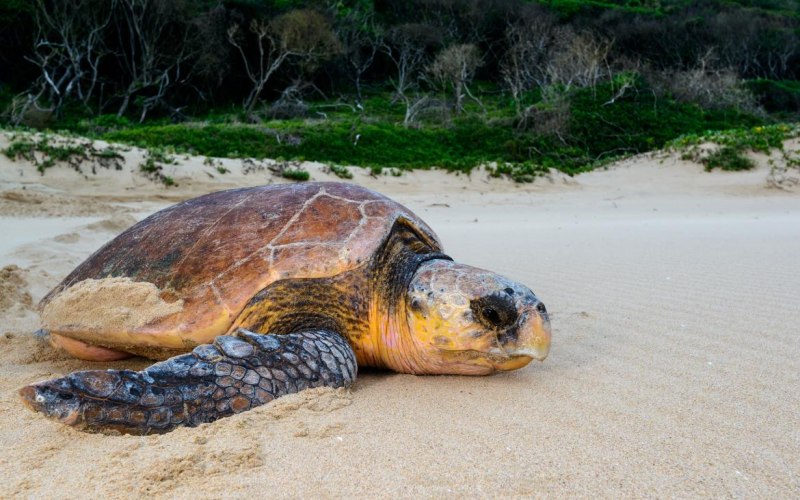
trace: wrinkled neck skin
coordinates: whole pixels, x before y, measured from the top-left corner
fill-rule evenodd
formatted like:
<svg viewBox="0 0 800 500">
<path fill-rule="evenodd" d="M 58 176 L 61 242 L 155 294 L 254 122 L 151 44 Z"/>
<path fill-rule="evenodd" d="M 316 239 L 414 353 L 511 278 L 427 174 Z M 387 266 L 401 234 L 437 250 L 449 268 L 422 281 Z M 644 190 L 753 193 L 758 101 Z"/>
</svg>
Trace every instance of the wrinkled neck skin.
<svg viewBox="0 0 800 500">
<path fill-rule="evenodd" d="M 400 373 L 419 374 L 438 373 L 420 350 L 418 343 L 414 340 L 407 318 L 407 290 L 419 267 L 426 261 L 440 258 L 444 261 L 448 261 L 448 257 L 438 254 L 431 254 L 430 256 L 409 254 L 402 259 L 405 263 L 397 266 L 387 273 L 378 273 L 373 280 L 369 316 L 369 334 L 357 342 L 356 355 L 359 366 L 368 366 L 388 369 Z"/>
<path fill-rule="evenodd" d="M 350 339 L 356 353 L 358 365 L 391 369 L 396 372 L 417 374 L 434 373 L 413 338 L 407 320 L 407 297 L 410 284 L 425 262 L 436 261 L 448 262 L 450 258 L 440 252 L 438 243 L 420 234 L 413 224 L 398 220 L 382 247 L 376 254 L 376 259 L 371 263 L 369 293 L 369 334 Z"/>
<path fill-rule="evenodd" d="M 402 299 L 397 308 L 391 311 L 377 301 L 370 314 L 378 320 L 371 322 L 369 357 L 365 361 L 365 365 L 388 369 L 400 373 L 419 374 L 432 373 L 411 336 L 409 326 L 405 317 L 406 305 Z"/>
</svg>

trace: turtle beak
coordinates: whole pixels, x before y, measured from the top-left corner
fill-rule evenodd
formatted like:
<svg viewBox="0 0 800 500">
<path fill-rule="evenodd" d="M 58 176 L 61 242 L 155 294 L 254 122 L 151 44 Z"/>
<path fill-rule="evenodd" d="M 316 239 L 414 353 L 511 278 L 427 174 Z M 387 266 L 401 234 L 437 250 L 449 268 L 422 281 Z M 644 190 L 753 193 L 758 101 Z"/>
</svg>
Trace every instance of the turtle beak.
<svg viewBox="0 0 800 500">
<path fill-rule="evenodd" d="M 542 361 L 546 358 L 550 350 L 551 336 L 551 331 L 549 319 L 546 312 L 542 313 L 536 310 L 536 312 L 527 314 L 520 326 L 516 349 L 512 350 L 513 353 L 519 355 L 525 355 L 537 360 Z"/>
<path fill-rule="evenodd" d="M 534 359 L 543 361 L 549 353 L 551 340 L 551 331 L 549 317 L 543 304 L 537 301 L 522 313 L 515 327 L 516 335 L 510 336 L 502 348 L 507 353 L 509 360 L 496 366 L 500 370 L 514 370 L 524 366 Z"/>
</svg>

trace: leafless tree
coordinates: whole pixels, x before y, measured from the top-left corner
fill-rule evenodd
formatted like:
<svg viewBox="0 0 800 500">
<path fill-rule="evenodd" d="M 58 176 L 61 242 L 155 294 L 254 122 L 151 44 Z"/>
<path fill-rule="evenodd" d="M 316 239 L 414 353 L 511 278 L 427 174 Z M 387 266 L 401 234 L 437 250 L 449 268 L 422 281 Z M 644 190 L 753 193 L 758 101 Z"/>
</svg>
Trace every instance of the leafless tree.
<svg viewBox="0 0 800 500">
<path fill-rule="evenodd" d="M 423 70 L 429 58 L 429 52 L 441 43 L 440 34 L 435 28 L 426 24 L 405 24 L 396 27 L 389 31 L 383 42 L 382 50 L 393 64 L 395 68 L 395 76 L 389 79 L 394 89 L 393 102 L 402 101 L 405 106 L 403 125 L 408 128 L 413 125 L 421 114 L 427 111 L 441 106 L 441 102 L 424 92 L 420 92 L 419 85 Z"/>
<path fill-rule="evenodd" d="M 291 58 L 298 65 L 302 72 L 308 73 L 314 70 L 321 60 L 339 51 L 338 41 L 333 33 L 329 24 L 320 13 L 309 10 L 298 10 L 289 12 L 270 21 L 264 20 L 252 20 L 249 31 L 255 38 L 258 56 L 253 62 L 243 47 L 241 28 L 237 25 L 231 26 L 228 32 L 228 40 L 240 52 L 248 77 L 253 85 L 244 103 L 244 107 L 247 112 L 251 112 L 258 101 L 265 87 L 276 71 Z"/>
<path fill-rule="evenodd" d="M 529 129 L 539 135 L 557 137 L 561 142 L 566 144 L 566 136 L 568 131 L 571 114 L 571 108 L 568 93 L 563 87 L 555 85 L 549 85 L 541 88 L 541 101 L 529 106 L 523 111 L 518 124 L 519 129 Z"/>
<path fill-rule="evenodd" d="M 406 105 L 406 109 L 404 115 L 403 126 L 407 128 L 414 126 L 418 121 L 422 115 L 435 113 L 441 115 L 442 111 L 447 112 L 447 103 L 424 92 L 418 92 L 411 95 L 407 95 L 404 100 Z"/>
<path fill-rule="evenodd" d="M 372 13 L 353 10 L 336 23 L 335 30 L 342 47 L 342 55 L 349 67 L 348 74 L 355 87 L 357 100 L 360 104 L 362 100 L 362 79 L 364 74 L 372 65 L 379 48 L 383 46 L 384 33 L 382 27 L 376 22 Z"/>
<path fill-rule="evenodd" d="M 768 51 L 765 58 L 769 74 L 773 79 L 783 79 L 788 77 L 792 71 L 791 61 L 800 54 L 800 38 L 796 30 L 782 30 L 777 34 L 779 41 L 774 48 Z"/>
<path fill-rule="evenodd" d="M 404 98 L 408 90 L 415 87 L 421 71 L 425 64 L 430 50 L 439 44 L 440 40 L 437 32 L 432 26 L 421 24 L 405 24 L 392 29 L 383 45 L 383 51 L 392 62 L 396 70 L 395 77 L 390 79 L 395 91 L 395 100 Z"/>
<path fill-rule="evenodd" d="M 501 14 L 507 10 L 519 11 L 520 5 L 516 4 L 512 7 L 507 3 L 494 0 L 419 0 L 415 2 L 408 2 L 419 20 L 424 23 L 435 27 L 446 44 L 464 43 L 481 44 L 487 41 L 487 35 L 496 14 Z"/>
<path fill-rule="evenodd" d="M 680 101 L 694 103 L 707 109 L 726 108 L 736 108 L 750 113 L 757 114 L 762 112 L 758 107 L 755 97 L 744 87 L 735 70 L 721 62 L 714 49 L 709 49 L 693 66 L 685 70 L 668 70 L 651 76 L 654 84 L 668 90 L 670 94 Z"/>
<path fill-rule="evenodd" d="M 231 56 L 235 50 L 228 42 L 227 32 L 231 22 L 231 12 L 221 3 L 204 12 L 200 11 L 193 21 L 197 30 L 196 37 L 198 46 L 193 63 L 193 75 L 197 84 L 203 87 L 199 92 L 201 98 L 205 98 L 205 91 L 215 88 L 219 88 L 230 73 L 232 65 Z"/>
<path fill-rule="evenodd" d="M 472 44 L 459 44 L 447 47 L 438 54 L 428 69 L 429 74 L 438 87 L 444 91 L 451 90 L 453 97 L 453 108 L 456 114 L 460 114 L 463 110 L 464 98 L 468 96 L 480 103 L 471 93 L 468 86 L 474 76 L 475 70 L 481 65 L 481 59 L 478 48 Z"/>
<path fill-rule="evenodd" d="M 66 100 L 75 98 L 87 106 L 99 82 L 99 66 L 102 60 L 109 52 L 105 42 L 105 35 L 117 1 L 103 2 L 96 0 L 36 0 L 34 7 L 34 21 L 36 28 L 33 53 L 27 59 L 39 68 L 40 77 L 26 94 L 25 99 L 17 101 L 23 103 L 17 114 L 21 119 L 30 107 L 45 108 L 52 112 L 58 111 Z"/>
<path fill-rule="evenodd" d="M 724 65 L 737 71 L 739 76 L 747 78 L 763 78 L 782 79 L 792 74 L 791 59 L 797 55 L 798 45 L 798 35 L 796 26 L 784 17 L 764 15 L 753 11 L 740 9 L 719 12 L 708 20 L 708 31 L 712 39 L 717 56 Z"/>
<path fill-rule="evenodd" d="M 760 55 L 763 51 L 766 40 L 764 36 L 764 23 L 762 19 L 743 11 L 719 12 L 709 20 L 709 30 L 714 39 L 714 57 L 722 60 L 727 67 L 735 68 L 741 75 L 751 75 L 766 76 L 760 65 Z M 700 58 L 706 58 L 705 54 Z"/>
<path fill-rule="evenodd" d="M 247 75 L 252 83 L 252 87 L 244 102 L 245 111 L 250 113 L 258 100 L 264 88 L 272 76 L 292 53 L 288 47 L 281 46 L 273 35 L 271 27 L 268 21 L 260 20 L 253 20 L 250 25 L 249 30 L 255 37 L 255 41 L 258 51 L 259 58 L 252 64 L 243 48 L 241 38 L 241 29 L 239 25 L 232 25 L 228 31 L 228 40 L 239 52 L 242 58 Z"/>
<path fill-rule="evenodd" d="M 121 7 L 121 15 L 117 16 L 119 40 L 121 49 L 118 60 L 125 75 L 126 84 L 120 93 L 121 102 L 116 115 L 121 116 L 125 114 L 135 96 L 141 97 L 140 121 L 144 120 L 148 112 L 159 104 L 166 104 L 165 97 L 171 89 L 185 82 L 191 74 L 190 62 L 195 46 L 190 40 L 193 30 L 192 22 L 184 18 L 187 11 L 184 4 L 179 0 L 167 2 L 156 0 L 119 0 Z"/>
<path fill-rule="evenodd" d="M 569 28 L 560 28 L 556 34 L 555 46 L 547 65 L 547 73 L 550 83 L 560 84 L 567 90 L 573 87 L 589 88 L 594 89 L 602 79 L 609 76 L 610 72 L 608 59 L 613 43 L 588 32 L 578 33 Z"/>
<path fill-rule="evenodd" d="M 542 12 L 537 12 L 533 15 L 524 16 L 520 19 L 509 20 L 505 34 L 505 40 L 507 47 L 505 55 L 500 64 L 500 74 L 514 101 L 517 115 L 521 115 L 522 97 L 524 93 L 530 90 L 535 86 L 544 87 L 548 82 L 546 64 L 552 43 L 555 26 L 553 18 Z"/>
</svg>

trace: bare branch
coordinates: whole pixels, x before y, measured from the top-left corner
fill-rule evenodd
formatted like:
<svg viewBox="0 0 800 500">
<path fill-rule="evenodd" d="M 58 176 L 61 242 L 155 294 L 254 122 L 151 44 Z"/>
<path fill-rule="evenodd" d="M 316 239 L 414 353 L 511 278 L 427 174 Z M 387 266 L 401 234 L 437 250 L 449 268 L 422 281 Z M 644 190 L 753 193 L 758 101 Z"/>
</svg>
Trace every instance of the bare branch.
<svg viewBox="0 0 800 500">
<path fill-rule="evenodd" d="M 438 54 L 428 69 L 429 74 L 443 91 L 452 90 L 454 104 L 452 104 L 457 115 L 463 111 L 463 103 L 465 94 L 476 100 L 469 91 L 468 86 L 474 76 L 475 71 L 481 64 L 481 59 L 477 46 L 470 44 L 460 44 L 448 47 Z"/>
</svg>

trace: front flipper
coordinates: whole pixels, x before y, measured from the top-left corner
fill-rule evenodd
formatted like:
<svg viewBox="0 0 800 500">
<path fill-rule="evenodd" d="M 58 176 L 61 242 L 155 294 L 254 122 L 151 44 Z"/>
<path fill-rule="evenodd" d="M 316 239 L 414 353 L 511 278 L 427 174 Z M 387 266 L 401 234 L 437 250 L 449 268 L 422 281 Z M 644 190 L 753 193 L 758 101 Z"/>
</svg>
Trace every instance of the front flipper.
<svg viewBox="0 0 800 500">
<path fill-rule="evenodd" d="M 199 346 L 190 353 L 174 357 L 137 372 L 129 370 L 85 371 L 24 387 L 20 391 L 21 398 L 29 407 L 63 423 L 90 430 L 115 430 L 126 433 L 142 434 L 168 431 L 182 425 L 193 426 L 208 422 L 264 404 L 278 397 L 312 387 L 348 387 L 354 382 L 357 371 L 355 354 L 344 338 L 328 330 L 312 330 L 282 335 L 261 335 L 240 328 L 233 336 L 218 336 L 213 343 Z"/>
</svg>

